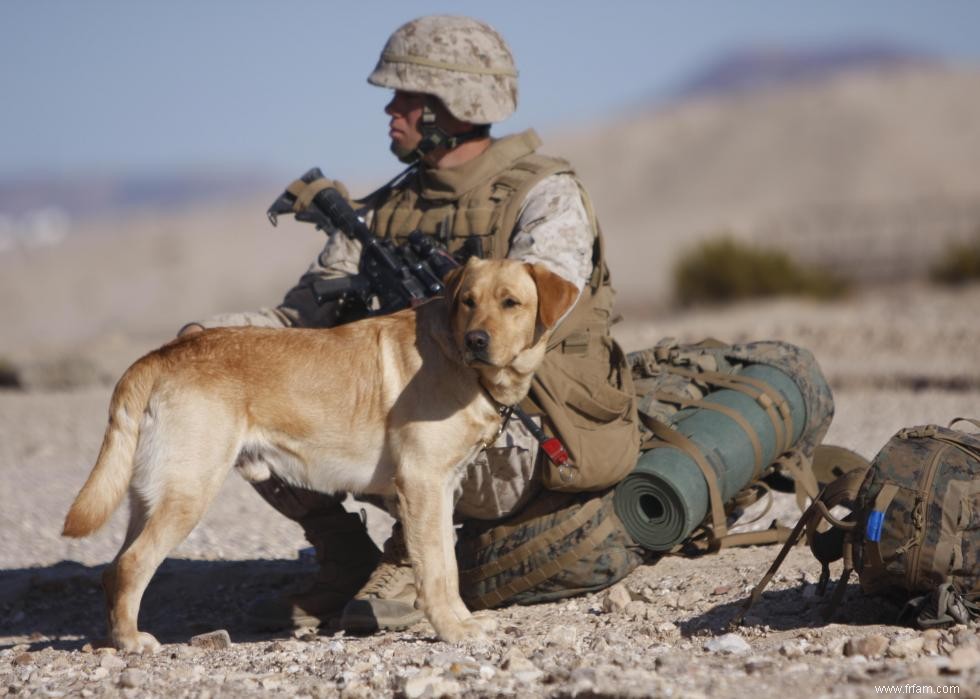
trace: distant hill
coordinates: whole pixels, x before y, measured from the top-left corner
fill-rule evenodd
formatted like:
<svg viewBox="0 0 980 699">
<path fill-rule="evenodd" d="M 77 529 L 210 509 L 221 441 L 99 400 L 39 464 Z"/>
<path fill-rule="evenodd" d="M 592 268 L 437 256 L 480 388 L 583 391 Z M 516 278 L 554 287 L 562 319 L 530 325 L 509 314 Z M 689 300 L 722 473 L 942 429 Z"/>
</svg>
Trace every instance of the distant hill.
<svg viewBox="0 0 980 699">
<path fill-rule="evenodd" d="M 956 68 L 913 62 L 903 67 L 856 67 L 815 78 L 757 90 L 713 91 L 661 106 L 636 110 L 613 120 L 562 133 L 545 134 L 545 151 L 569 157 L 591 190 L 604 227 L 614 281 L 627 305 L 655 308 L 668 304 L 671 265 L 679 253 L 704 237 L 728 231 L 741 238 L 783 247 L 802 259 L 829 265 L 853 277 L 879 281 L 923 272 L 949 241 L 973 235 L 980 227 L 980 68 Z"/>
<path fill-rule="evenodd" d="M 32 211 L 55 208 L 73 218 L 86 217 L 117 211 L 141 209 L 172 209 L 196 205 L 206 202 L 238 199 L 265 190 L 272 192 L 282 185 L 275 179 L 253 172 L 206 172 L 194 171 L 159 174 L 149 173 L 144 174 L 46 175 L 0 178 L 0 215 L 21 216 Z"/>
<path fill-rule="evenodd" d="M 873 41 L 865 41 L 829 46 L 755 46 L 731 52 L 715 59 L 670 91 L 667 96 L 675 101 L 712 94 L 789 86 L 805 81 L 826 79 L 846 72 L 873 70 L 888 70 L 941 65 L 937 58 L 901 46 Z"/>
</svg>

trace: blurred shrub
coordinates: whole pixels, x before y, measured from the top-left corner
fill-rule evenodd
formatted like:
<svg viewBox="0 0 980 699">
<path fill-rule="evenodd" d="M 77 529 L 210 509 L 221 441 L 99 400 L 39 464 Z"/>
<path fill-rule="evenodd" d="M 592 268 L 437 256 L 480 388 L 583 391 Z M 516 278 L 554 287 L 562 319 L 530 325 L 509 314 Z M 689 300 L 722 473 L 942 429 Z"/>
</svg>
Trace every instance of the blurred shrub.
<svg viewBox="0 0 980 699">
<path fill-rule="evenodd" d="M 825 270 L 802 268 L 784 252 L 741 243 L 726 235 L 703 242 L 681 257 L 674 267 L 674 290 L 677 301 L 683 305 L 702 303 L 726 303 L 744 299 L 785 295 L 799 295 L 825 299 L 837 297 L 846 292 L 848 285 L 841 279 Z"/>
<path fill-rule="evenodd" d="M 4 357 L 0 356 L 0 388 L 17 388 L 21 387 L 20 372 L 14 363 Z"/>
<path fill-rule="evenodd" d="M 964 243 L 955 243 L 948 246 L 946 252 L 930 271 L 930 276 L 932 280 L 938 283 L 950 285 L 958 285 L 973 281 L 980 280 L 980 230 L 974 240 Z"/>
</svg>

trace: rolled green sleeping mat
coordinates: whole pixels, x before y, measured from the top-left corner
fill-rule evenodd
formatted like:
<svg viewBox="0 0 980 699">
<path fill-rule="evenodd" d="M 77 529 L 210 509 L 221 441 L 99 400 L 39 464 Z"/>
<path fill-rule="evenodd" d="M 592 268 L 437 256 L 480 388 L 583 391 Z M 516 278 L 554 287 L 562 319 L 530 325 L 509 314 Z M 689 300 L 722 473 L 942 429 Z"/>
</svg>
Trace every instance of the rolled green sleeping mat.
<svg viewBox="0 0 980 699">
<path fill-rule="evenodd" d="M 614 508 L 626 529 L 638 544 L 651 551 L 667 551 L 686 540 L 710 513 L 710 497 L 708 485 L 704 475 L 692 456 L 676 446 L 664 444 L 642 453 L 634 470 L 615 487 Z M 697 447 L 716 475 L 723 502 L 727 502 L 751 482 L 755 467 L 755 448 L 750 437 L 736 419 L 718 410 L 701 407 L 689 407 L 679 411 L 669 421 Z M 765 407 L 746 393 L 732 388 L 722 388 L 707 394 L 701 402 L 719 404 L 737 412 L 758 437 L 762 455 L 762 467 L 770 465 L 780 454 L 776 429 Z M 788 444 L 793 445 L 799 441 L 807 421 L 807 408 L 802 392 L 793 379 L 783 371 L 769 365 L 751 364 L 735 375 L 760 380 L 784 399 L 791 415 L 792 431 Z"/>
</svg>

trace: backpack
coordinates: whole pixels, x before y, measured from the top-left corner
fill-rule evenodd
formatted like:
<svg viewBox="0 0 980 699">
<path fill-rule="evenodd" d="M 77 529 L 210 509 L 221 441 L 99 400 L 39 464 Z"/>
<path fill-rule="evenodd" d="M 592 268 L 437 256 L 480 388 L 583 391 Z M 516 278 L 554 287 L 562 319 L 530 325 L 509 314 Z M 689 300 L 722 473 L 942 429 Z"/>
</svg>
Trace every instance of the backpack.
<svg viewBox="0 0 980 699">
<path fill-rule="evenodd" d="M 524 512 L 500 525 L 477 520 L 468 520 L 460 529 L 456 548 L 460 571 L 460 593 L 468 607 L 475 610 L 497 607 L 506 604 L 534 604 L 601 590 L 616 583 L 635 569 L 644 560 L 642 550 L 627 533 L 614 510 L 611 490 L 598 493 L 563 493 L 545 490 Z"/>
<path fill-rule="evenodd" d="M 948 428 L 930 425 L 902 429 L 879 451 L 871 464 L 854 457 L 841 469 L 842 475 L 825 487 L 800 518 L 789 539 L 734 621 L 738 623 L 759 597 L 793 545 L 805 534 L 809 546 L 823 567 L 817 591 L 822 595 L 830 579 L 830 564 L 843 558 L 843 570 L 824 615 L 829 619 L 841 601 L 851 572 L 857 572 L 863 593 L 884 595 L 906 602 L 901 615 L 914 617 L 915 624 L 922 628 L 965 622 L 980 616 L 980 435 L 951 429 L 964 418 L 956 418 Z M 852 512 L 841 520 L 830 512 L 837 506 L 847 507 Z M 965 420 L 979 427 L 978 420 Z"/>
</svg>

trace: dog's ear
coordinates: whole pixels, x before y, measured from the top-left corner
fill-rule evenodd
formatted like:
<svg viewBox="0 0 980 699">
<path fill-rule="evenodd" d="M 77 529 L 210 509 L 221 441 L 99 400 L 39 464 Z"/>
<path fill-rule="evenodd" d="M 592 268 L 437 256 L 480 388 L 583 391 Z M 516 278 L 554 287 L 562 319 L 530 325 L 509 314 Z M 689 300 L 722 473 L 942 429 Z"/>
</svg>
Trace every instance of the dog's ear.
<svg viewBox="0 0 980 699">
<path fill-rule="evenodd" d="M 552 272 L 540 264 L 532 263 L 525 263 L 536 285 L 538 296 L 538 306 L 537 311 L 539 324 L 551 330 L 557 323 L 571 308 L 577 299 L 579 292 L 576 286 L 559 275 Z"/>
<path fill-rule="evenodd" d="M 455 299 L 462 278 L 465 267 L 460 266 L 450 269 L 443 277 L 443 284 L 445 289 L 444 293 L 445 297 L 451 301 Z"/>
</svg>

